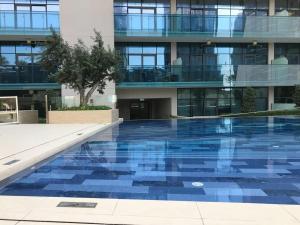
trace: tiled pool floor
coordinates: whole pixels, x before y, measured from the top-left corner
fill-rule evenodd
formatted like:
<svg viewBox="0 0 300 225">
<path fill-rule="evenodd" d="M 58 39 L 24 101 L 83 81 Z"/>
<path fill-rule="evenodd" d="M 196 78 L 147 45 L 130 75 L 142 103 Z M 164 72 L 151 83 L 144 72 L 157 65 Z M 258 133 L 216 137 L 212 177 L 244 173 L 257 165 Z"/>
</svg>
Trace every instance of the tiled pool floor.
<svg viewBox="0 0 300 225">
<path fill-rule="evenodd" d="M 106 198 L 169 200 L 231 202 L 294 204 L 300 204 L 300 118 L 249 118 L 243 119 L 174 120 L 140 121 L 125 122 L 117 127 L 111 128 L 68 150 L 24 176 L 2 188 L 1 195 L 36 196 L 52 196 Z"/>
</svg>

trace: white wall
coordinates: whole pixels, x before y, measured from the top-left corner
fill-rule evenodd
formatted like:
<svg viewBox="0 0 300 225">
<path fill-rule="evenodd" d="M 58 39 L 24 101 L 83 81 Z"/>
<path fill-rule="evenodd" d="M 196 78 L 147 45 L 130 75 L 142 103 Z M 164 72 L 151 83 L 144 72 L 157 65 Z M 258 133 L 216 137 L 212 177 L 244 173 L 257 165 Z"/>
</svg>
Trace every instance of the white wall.
<svg viewBox="0 0 300 225">
<path fill-rule="evenodd" d="M 101 32 L 104 42 L 112 47 L 114 46 L 114 28 L 113 5 L 113 0 L 72 0 L 60 0 L 61 33 L 64 38 L 71 43 L 75 43 L 79 39 L 84 40 L 87 44 L 91 44 L 93 42 L 90 38 L 93 34 L 93 29 L 95 29 L 100 32 Z"/>
<path fill-rule="evenodd" d="M 91 38 L 94 36 L 94 28 L 101 33 L 102 37 L 106 46 L 114 47 L 114 28 L 113 5 L 113 0 L 60 0 L 61 34 L 63 38 L 71 44 L 76 43 L 78 39 L 83 40 L 89 47 L 93 42 Z M 101 95 L 95 92 L 95 93 L 92 97 L 94 105 L 107 105 L 113 107 L 115 106 L 112 102 L 112 96 L 115 95 L 115 83 L 109 82 L 105 89 L 105 93 Z M 62 96 L 73 96 L 78 94 L 64 86 L 62 88 Z"/>
</svg>

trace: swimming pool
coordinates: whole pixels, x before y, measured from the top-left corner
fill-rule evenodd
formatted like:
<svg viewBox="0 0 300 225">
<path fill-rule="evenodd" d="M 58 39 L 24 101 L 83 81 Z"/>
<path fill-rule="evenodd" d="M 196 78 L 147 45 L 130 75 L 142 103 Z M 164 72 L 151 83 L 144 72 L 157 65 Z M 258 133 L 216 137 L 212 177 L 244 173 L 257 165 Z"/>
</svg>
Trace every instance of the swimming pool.
<svg viewBox="0 0 300 225">
<path fill-rule="evenodd" d="M 10 183 L 3 185 L 0 191 L 0 195 L 35 196 L 54 196 L 77 197 L 135 199 L 176 200 L 197 201 L 233 202 L 292 204 L 300 204 L 300 118 L 285 117 L 287 118 L 256 118 L 234 119 L 172 120 L 130 121 L 106 130 L 71 148 L 40 165 L 25 172 Z"/>
</svg>

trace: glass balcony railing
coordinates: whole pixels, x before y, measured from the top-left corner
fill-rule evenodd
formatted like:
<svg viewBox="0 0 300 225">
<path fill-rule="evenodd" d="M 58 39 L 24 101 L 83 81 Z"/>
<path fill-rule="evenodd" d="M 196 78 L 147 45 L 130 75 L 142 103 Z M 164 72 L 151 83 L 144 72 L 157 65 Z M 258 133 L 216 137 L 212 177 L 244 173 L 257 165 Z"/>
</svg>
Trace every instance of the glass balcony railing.
<svg viewBox="0 0 300 225">
<path fill-rule="evenodd" d="M 184 87 L 182 86 L 191 87 L 233 87 L 260 86 L 258 87 L 271 86 L 293 86 L 300 83 L 300 65 L 241 65 L 237 66 L 231 65 L 216 65 L 214 66 L 206 65 L 200 66 L 173 66 L 151 67 L 133 67 L 123 68 L 122 75 L 118 83 L 118 87 L 158 87 L 162 86 L 171 87 Z"/>
<path fill-rule="evenodd" d="M 37 65 L 30 65 L 18 66 L 12 65 L 14 66 L 6 65 L 0 65 L 0 83 L 1 85 L 12 84 L 16 84 L 21 83 L 19 84 L 34 83 L 55 83 L 54 81 L 49 78 L 49 73 L 41 68 L 41 66 Z"/>
<path fill-rule="evenodd" d="M 180 37 L 184 36 L 193 37 L 211 37 L 209 38 L 230 37 L 259 38 L 300 38 L 300 17 L 266 16 L 213 16 L 191 15 L 164 15 L 142 14 L 115 14 L 115 29 L 116 37 Z"/>
<path fill-rule="evenodd" d="M 0 11 L 0 34 L 15 35 L 33 34 L 42 35 L 48 35 L 51 27 L 55 30 L 59 31 L 60 24 L 59 13 L 57 12 L 27 12 L 5 11 Z"/>
</svg>

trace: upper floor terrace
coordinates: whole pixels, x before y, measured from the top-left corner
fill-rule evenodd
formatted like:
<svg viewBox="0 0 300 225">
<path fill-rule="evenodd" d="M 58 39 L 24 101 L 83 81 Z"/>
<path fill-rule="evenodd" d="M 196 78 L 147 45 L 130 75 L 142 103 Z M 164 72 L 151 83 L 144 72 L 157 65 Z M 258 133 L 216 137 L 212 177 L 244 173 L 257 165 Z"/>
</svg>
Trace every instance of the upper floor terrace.
<svg viewBox="0 0 300 225">
<path fill-rule="evenodd" d="M 15 40 L 27 38 L 40 40 L 51 34 L 51 27 L 58 32 L 60 27 L 59 12 L 41 12 L 23 11 L 17 12 L 19 11 L 0 11 L 0 40 L 10 40 L 13 36 Z"/>
<path fill-rule="evenodd" d="M 48 89 L 52 89 L 54 88 L 59 89 L 60 85 L 56 83 L 49 77 L 49 73 L 43 69 L 40 65 L 34 64 L 30 65 L 29 64 L 25 65 L 0 65 L 0 90 L 29 90 L 36 89 L 34 90 L 41 89 L 41 90 Z"/>
<path fill-rule="evenodd" d="M 38 40 L 42 40 L 50 34 L 50 28 L 52 27 L 54 30 L 59 31 L 60 25 L 59 10 L 59 0 L 2 0 L 0 3 L 0 40 Z"/>
<path fill-rule="evenodd" d="M 148 67 L 130 67 L 124 68 L 123 75 L 118 84 L 118 88 L 150 88 L 165 87 L 169 88 L 198 87 L 249 87 L 247 86 L 256 87 L 283 86 L 292 86 L 300 84 L 300 65 L 241 65 L 237 66 L 231 65 L 216 65 L 186 66 L 174 66 Z"/>
<path fill-rule="evenodd" d="M 156 41 L 167 42 L 171 41 L 178 42 L 192 42 L 207 41 L 220 42 L 224 41 L 229 42 L 251 42 L 255 41 L 262 42 L 300 42 L 300 17 L 282 16 L 242 16 L 244 15 L 226 16 L 190 15 L 166 14 L 162 15 L 158 14 L 115 14 L 115 35 L 116 41 Z"/>
</svg>

